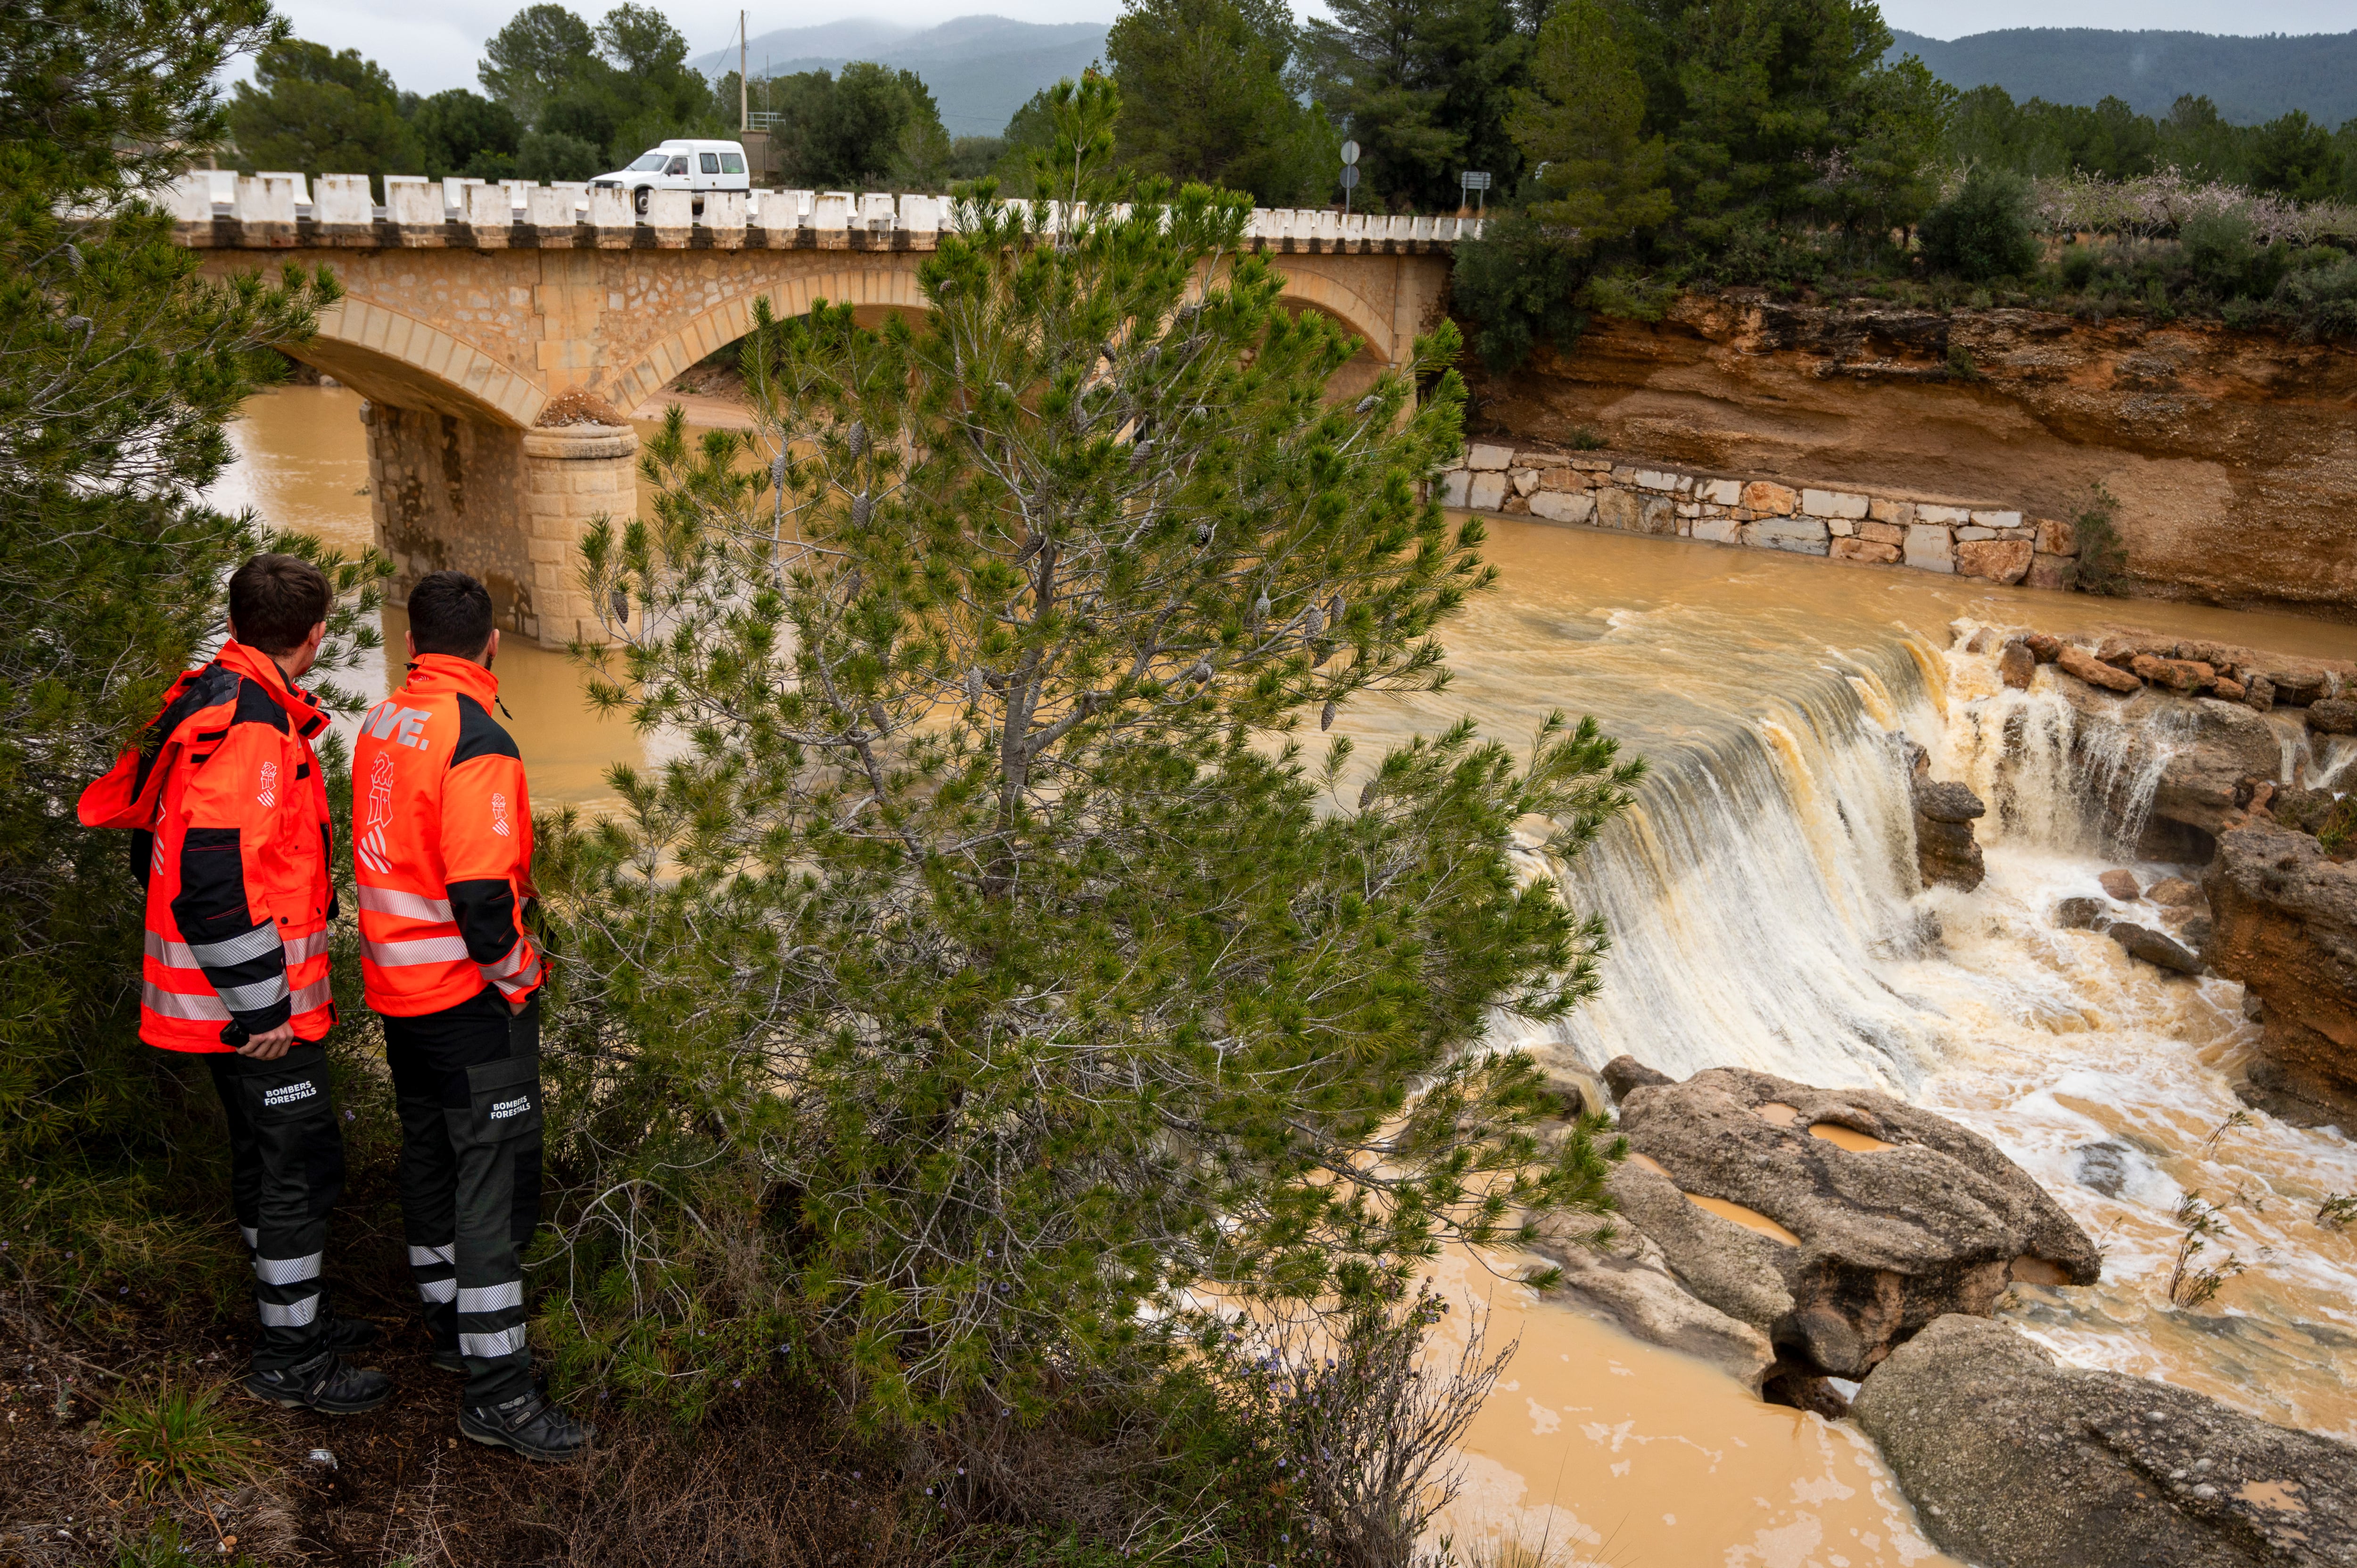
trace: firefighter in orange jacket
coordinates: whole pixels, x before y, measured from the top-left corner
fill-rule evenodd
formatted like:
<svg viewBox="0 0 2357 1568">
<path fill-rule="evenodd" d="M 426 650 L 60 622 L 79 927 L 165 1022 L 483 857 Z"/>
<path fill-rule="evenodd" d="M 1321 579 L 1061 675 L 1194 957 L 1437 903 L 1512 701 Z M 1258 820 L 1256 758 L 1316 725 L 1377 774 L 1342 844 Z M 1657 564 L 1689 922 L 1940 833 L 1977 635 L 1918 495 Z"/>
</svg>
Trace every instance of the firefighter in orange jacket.
<svg viewBox="0 0 2357 1568">
<path fill-rule="evenodd" d="M 544 1460 L 569 1458 L 587 1444 L 591 1433 L 543 1396 L 533 1375 L 519 1254 L 537 1226 L 542 1144 L 538 999 L 546 967 L 522 918 L 531 891 L 532 817 L 519 749 L 492 714 L 499 685 L 490 668 L 499 647 L 490 598 L 480 582 L 445 571 L 424 577 L 408 596 L 408 681 L 364 717 L 353 761 L 355 854 L 367 1003 L 382 1016 L 404 1135 L 398 1180 L 409 1256 L 438 1367 L 467 1375 L 458 1423 L 465 1436 Z"/>
<path fill-rule="evenodd" d="M 328 723 L 315 698 L 292 685 L 316 660 L 332 594 L 321 572 L 298 557 L 267 553 L 247 562 L 229 581 L 229 640 L 211 662 L 180 676 L 139 744 L 81 795 L 79 816 L 87 826 L 135 829 L 134 864 L 145 886 L 145 929 L 140 1038 L 154 1047 L 204 1058 L 225 1109 L 231 1143 L 232 1202 L 254 1271 L 260 1326 L 246 1389 L 280 1405 L 347 1414 L 381 1404 L 392 1389 L 382 1371 L 348 1366 L 339 1353 L 373 1339 L 373 1326 L 331 1315 L 321 1279 L 328 1214 L 342 1192 L 343 1150 L 321 1044 L 333 1026 L 328 926 L 335 915 L 326 794 L 310 742 Z"/>
</svg>

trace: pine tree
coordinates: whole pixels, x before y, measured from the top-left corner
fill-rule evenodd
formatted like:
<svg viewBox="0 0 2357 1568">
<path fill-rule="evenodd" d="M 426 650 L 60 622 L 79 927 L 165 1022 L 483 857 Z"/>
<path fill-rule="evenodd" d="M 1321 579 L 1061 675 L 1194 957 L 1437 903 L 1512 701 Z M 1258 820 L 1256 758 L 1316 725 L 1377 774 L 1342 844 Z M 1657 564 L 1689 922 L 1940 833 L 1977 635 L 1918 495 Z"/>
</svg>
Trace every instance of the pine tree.
<svg viewBox="0 0 2357 1568">
<path fill-rule="evenodd" d="M 1106 52 L 1123 106 L 1116 144 L 1125 164 L 1176 182 L 1196 180 L 1246 192 L 1263 205 L 1322 204 L 1336 188 L 1340 138 L 1315 104 L 1302 102 L 1297 64 L 1297 27 L 1280 0 L 1133 0 L 1106 37 Z"/>
<path fill-rule="evenodd" d="M 50 1207 L 87 1199 L 113 1208 L 78 1239 L 83 1268 L 167 1263 L 189 1240 L 143 1174 L 170 1142 L 135 1033 L 141 967 L 141 902 L 121 835 L 85 832 L 74 817 L 77 793 L 153 715 L 160 692 L 221 632 L 224 574 L 255 549 L 293 547 L 327 562 L 349 596 L 332 627 L 345 655 L 371 641 L 363 625 L 375 564 L 336 564 L 312 542 L 274 535 L 257 520 L 212 510 L 201 494 L 231 456 L 221 429 L 250 392 L 285 369 L 274 344 L 299 342 L 337 287 L 327 273 L 200 280 L 200 254 L 172 244 L 169 218 L 144 199 L 225 132 L 215 77 L 225 62 L 282 36 L 263 0 L 45 0 L 0 9 L 0 1164 L 42 1179 L 0 1190 L 26 1267 L 70 1218 Z"/>
<path fill-rule="evenodd" d="M 1033 202 L 966 201 L 921 274 L 929 317 L 862 329 L 846 305 L 758 321 L 742 358 L 756 430 L 687 439 L 678 410 L 647 447 L 653 516 L 594 530 L 584 548 L 594 596 L 627 608 L 622 646 L 594 650 L 597 699 L 681 747 L 657 772 L 617 771 L 619 816 L 552 837 L 548 889 L 573 990 L 549 1058 L 579 1116 L 558 1139 L 582 1191 L 617 1195 L 574 1228 L 576 1297 L 546 1320 L 624 1386 L 680 1402 L 723 1375 L 770 1314 L 806 1315 L 861 1416 L 877 1425 L 1041 1413 L 1061 1389 L 1149 1375 L 1207 1293 L 1343 1306 L 1383 1302 L 1447 1238 L 1498 1244 L 1555 1208 L 1600 1208 L 1606 1157 L 1585 1127 L 1542 1142 L 1547 1103 L 1530 1059 L 1483 1047 L 1492 1011 L 1555 1017 L 1589 990 L 1602 934 L 1508 859 L 1515 824 L 1550 818 L 1566 856 L 1621 805 L 1637 772 L 1591 725 L 1547 724 L 1521 761 L 1461 725 L 1361 766 L 1340 738 L 1309 760 L 1301 731 L 1375 693 L 1436 690 L 1447 675 L 1434 631 L 1491 582 L 1478 521 L 1449 523 L 1427 487 L 1458 441 L 1463 396 L 1446 326 L 1355 403 L 1322 396 L 1357 343 L 1320 315 L 1281 310 L 1282 278 L 1241 244 L 1248 203 L 1199 186 L 1108 185 L 1117 94 L 1095 79 L 1057 89 Z"/>
</svg>

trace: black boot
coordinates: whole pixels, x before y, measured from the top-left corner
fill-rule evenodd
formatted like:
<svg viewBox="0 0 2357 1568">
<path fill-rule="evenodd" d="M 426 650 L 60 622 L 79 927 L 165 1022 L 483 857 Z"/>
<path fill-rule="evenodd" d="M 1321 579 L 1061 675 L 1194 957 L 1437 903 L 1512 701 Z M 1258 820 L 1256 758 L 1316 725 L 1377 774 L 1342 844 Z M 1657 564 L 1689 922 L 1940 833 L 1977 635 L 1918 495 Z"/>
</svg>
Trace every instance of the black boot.
<svg viewBox="0 0 2357 1568">
<path fill-rule="evenodd" d="M 375 1408 L 388 1399 L 393 1388 L 392 1380 L 379 1369 L 350 1367 L 333 1349 L 326 1349 L 309 1360 L 289 1369 L 251 1372 L 244 1380 L 244 1389 L 255 1397 L 288 1409 L 308 1409 L 328 1414 L 356 1413 Z"/>
<path fill-rule="evenodd" d="M 538 1390 L 493 1406 L 462 1406 L 459 1420 L 461 1433 L 471 1440 L 490 1445 L 505 1447 L 533 1460 L 557 1462 L 572 1459 L 590 1444 L 595 1428 L 578 1422 L 549 1402 Z"/>
</svg>

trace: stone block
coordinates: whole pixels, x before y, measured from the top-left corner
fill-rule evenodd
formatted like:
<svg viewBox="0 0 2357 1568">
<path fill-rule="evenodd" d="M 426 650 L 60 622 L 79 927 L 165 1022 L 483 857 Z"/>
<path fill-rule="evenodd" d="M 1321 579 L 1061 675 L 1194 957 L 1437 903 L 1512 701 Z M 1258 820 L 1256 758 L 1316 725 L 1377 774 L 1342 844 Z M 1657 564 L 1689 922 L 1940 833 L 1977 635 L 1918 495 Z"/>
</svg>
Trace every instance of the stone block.
<svg viewBox="0 0 2357 1568">
<path fill-rule="evenodd" d="M 1546 521 L 1567 523 L 1589 523 L 1596 518 L 1596 497 L 1587 491 L 1565 492 L 1542 489 L 1530 498 L 1529 504 L 1532 514 Z"/>
<path fill-rule="evenodd" d="M 699 227 L 739 236 L 747 226 L 748 200 L 746 192 L 731 191 L 705 192 L 702 212 L 696 217 Z"/>
<path fill-rule="evenodd" d="M 1476 510 L 1496 510 L 1501 506 L 1505 495 L 1507 480 L 1503 471 L 1485 470 L 1472 473 L 1468 504 Z"/>
<path fill-rule="evenodd" d="M 1900 557 L 1900 548 L 1895 543 L 1857 537 L 1834 539 L 1829 553 L 1832 559 L 1887 564 L 1899 563 Z"/>
<path fill-rule="evenodd" d="M 1689 536 L 1696 540 L 1729 544 L 1740 543 L 1744 525 L 1732 518 L 1698 520 L 1693 526 Z"/>
<path fill-rule="evenodd" d="M 1798 501 L 1797 492 L 1790 488 L 1769 481 L 1754 481 L 1743 486 L 1741 503 L 1745 508 L 1763 515 L 1791 515 Z"/>
<path fill-rule="evenodd" d="M 1470 446 L 1467 458 L 1467 467 L 1477 471 L 1503 471 L 1511 466 L 1513 456 L 1513 448 L 1505 446 L 1490 444 L 1475 444 Z"/>
<path fill-rule="evenodd" d="M 373 221 L 374 214 L 370 178 L 364 175 L 322 174 L 314 191 L 313 216 L 316 222 L 328 226 L 368 225 Z"/>
<path fill-rule="evenodd" d="M 1669 496 L 1650 496 L 1640 499 L 1639 506 L 1640 517 L 1638 532 L 1658 536 L 1675 536 L 1679 532 L 1674 500 Z"/>
<path fill-rule="evenodd" d="M 1903 527 L 1916 520 L 1916 509 L 1913 502 L 1891 498 L 1876 497 L 1869 499 L 1868 517 L 1876 522 Z"/>
<path fill-rule="evenodd" d="M 1583 478 L 1577 470 L 1566 467 L 1555 467 L 1538 470 L 1538 489 L 1542 491 L 1584 491 L 1586 488 Z"/>
<path fill-rule="evenodd" d="M 1504 515 L 1514 516 L 1526 516 L 1530 514 L 1529 501 L 1524 496 L 1509 492 L 1504 499 L 1500 509 Z"/>
<path fill-rule="evenodd" d="M 1558 452 L 1527 449 L 1518 451 L 1512 467 L 1543 470 L 1563 467 L 1566 461 L 1566 456 Z"/>
<path fill-rule="evenodd" d="M 2024 580 L 2027 586 L 2055 591 L 2066 591 L 2074 585 L 2077 567 L 2076 558 L 2058 554 L 2036 553 L 2032 558 L 2029 571 Z"/>
<path fill-rule="evenodd" d="M 1921 524 L 1953 527 L 1970 523 L 1972 520 L 1969 509 L 1925 503 L 1916 503 L 1916 521 Z"/>
<path fill-rule="evenodd" d="M 647 193 L 646 223 L 661 232 L 675 230 L 683 238 L 693 223 L 693 193 L 685 190 L 651 190 Z"/>
<path fill-rule="evenodd" d="M 444 221 L 441 188 L 419 177 L 388 176 L 385 181 L 388 218 L 396 224 L 411 228 L 440 228 Z"/>
<path fill-rule="evenodd" d="M 1511 481 L 1513 491 L 1518 497 L 1526 497 L 1538 488 L 1539 474 L 1536 469 L 1525 467 L 1511 470 Z"/>
<path fill-rule="evenodd" d="M 1702 509 L 1699 504 L 1689 501 L 1682 501 L 1675 504 L 1674 509 L 1675 515 L 1682 519 L 1691 520 L 1702 516 Z"/>
<path fill-rule="evenodd" d="M 2033 550 L 2029 540 L 1989 540 L 1961 542 L 1955 547 L 1955 566 L 1960 575 L 2007 584 L 2021 583 L 2031 563 Z"/>
<path fill-rule="evenodd" d="M 1959 542 L 1974 542 L 1986 541 L 1996 537 L 1995 531 L 1981 525 L 1964 525 L 1954 530 L 1954 538 Z"/>
<path fill-rule="evenodd" d="M 1469 503 L 1469 489 L 1470 475 L 1461 468 L 1444 472 L 1441 477 L 1440 499 L 1444 506 L 1452 509 L 1465 509 Z"/>
<path fill-rule="evenodd" d="M 1869 499 L 1866 495 L 1813 489 L 1803 489 L 1799 509 L 1811 516 L 1826 519 L 1859 520 L 1867 517 Z"/>
<path fill-rule="evenodd" d="M 1609 473 L 1613 466 L 1609 459 L 1574 456 L 1568 459 L 1569 465 L 1576 469 L 1593 474 Z"/>
<path fill-rule="evenodd" d="M 1727 478 L 1716 478 L 1701 481 L 1697 492 L 1701 499 L 1717 505 L 1732 506 L 1741 504 L 1743 486 L 1740 481 Z"/>
<path fill-rule="evenodd" d="M 1597 520 L 1599 526 L 1631 532 L 1637 532 L 1642 523 L 1639 499 L 1628 491 L 1615 487 L 1596 491 Z"/>
<path fill-rule="evenodd" d="M 1755 547 L 1774 549 L 1792 553 L 1824 555 L 1828 553 L 1830 536 L 1826 522 L 1812 517 L 1772 517 L 1745 526 L 1745 542 Z"/>
<path fill-rule="evenodd" d="M 2040 553 L 2059 556 L 2075 556 L 2079 552 L 2074 522 L 2064 520 L 2041 519 L 2037 521 L 2037 548 Z"/>
<path fill-rule="evenodd" d="M 1665 471 L 1639 469 L 1632 474 L 1633 483 L 1639 488 L 1653 491 L 1667 492 L 1675 491 L 1680 476 Z"/>
<path fill-rule="evenodd" d="M 2022 526 L 2023 519 L 2020 511 L 2007 510 L 1975 510 L 1972 514 L 1972 521 L 1975 524 L 1994 530 L 2016 529 Z"/>
<path fill-rule="evenodd" d="M 1902 525 L 1882 521 L 1867 521 L 1855 524 L 1855 536 L 1862 540 L 1896 547 L 1903 543 L 1906 529 Z"/>
<path fill-rule="evenodd" d="M 1954 572 L 1953 544 L 1950 527 L 1920 522 L 1907 528 L 1903 546 L 1903 563 L 1911 568 L 1943 573 Z"/>
</svg>

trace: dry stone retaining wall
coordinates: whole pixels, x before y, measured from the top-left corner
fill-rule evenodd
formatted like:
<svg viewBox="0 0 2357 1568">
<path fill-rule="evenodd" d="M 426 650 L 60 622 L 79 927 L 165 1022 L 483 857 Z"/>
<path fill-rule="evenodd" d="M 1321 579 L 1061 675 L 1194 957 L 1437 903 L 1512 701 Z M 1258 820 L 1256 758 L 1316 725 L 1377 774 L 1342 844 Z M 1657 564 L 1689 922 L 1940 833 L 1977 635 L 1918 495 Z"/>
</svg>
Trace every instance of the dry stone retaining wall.
<svg viewBox="0 0 2357 1568">
<path fill-rule="evenodd" d="M 2079 546 L 2069 521 L 2029 517 L 1999 504 L 1789 485 L 1773 479 L 1709 473 L 1603 456 L 1475 443 L 1442 477 L 1442 499 L 1448 506 L 1555 522 L 1897 566 L 2055 589 L 2072 585 Z"/>
</svg>

